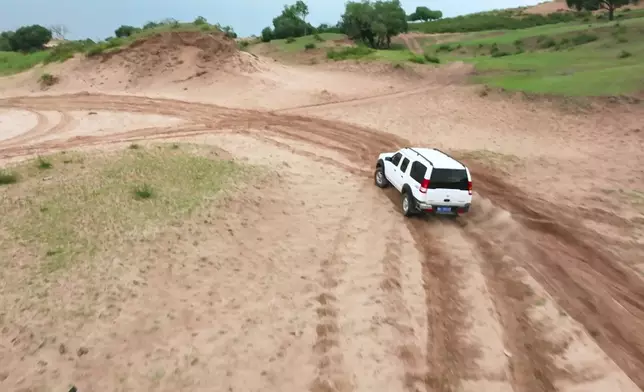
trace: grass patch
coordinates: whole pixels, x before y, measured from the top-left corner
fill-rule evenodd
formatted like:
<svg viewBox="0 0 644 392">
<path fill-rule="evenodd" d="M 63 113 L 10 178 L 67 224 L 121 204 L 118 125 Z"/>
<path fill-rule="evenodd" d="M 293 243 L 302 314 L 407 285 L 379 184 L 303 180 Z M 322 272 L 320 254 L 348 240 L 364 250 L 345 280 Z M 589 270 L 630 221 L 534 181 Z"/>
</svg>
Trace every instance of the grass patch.
<svg viewBox="0 0 644 392">
<path fill-rule="evenodd" d="M 48 181 L 42 181 L 31 164 L 22 164 L 13 168 L 15 175 L 21 175 L 22 181 L 14 186 L 0 188 L 0 202 L 3 213 L 0 230 L 10 234 L 7 238 L 0 236 L 0 246 L 7 250 L 17 244 L 27 244 L 42 256 L 41 265 L 47 273 L 72 266 L 81 261 L 86 262 L 101 252 L 112 251 L 125 241 L 145 239 L 150 228 L 156 230 L 172 220 L 188 216 L 198 208 L 209 202 L 227 187 L 240 181 L 239 176 L 251 170 L 234 162 L 209 158 L 209 150 L 199 147 L 192 149 L 173 149 L 169 148 L 134 151 L 128 149 L 104 154 L 80 154 L 84 162 L 56 166 L 56 162 L 70 158 L 66 154 L 56 154 L 45 158 L 53 164 Z"/>
<path fill-rule="evenodd" d="M 48 54 L 47 52 L 41 51 L 27 54 L 12 52 L 0 52 L 0 76 L 9 75 L 25 71 L 44 61 Z"/>
<path fill-rule="evenodd" d="M 14 184 L 18 182 L 18 176 L 16 173 L 3 170 L 1 171 L 0 172 L 0 186 L 3 185 L 7 185 Z"/>
<path fill-rule="evenodd" d="M 307 43 L 304 48 L 306 49 L 304 50 L 311 50 L 316 48 L 316 45 L 313 43 Z"/>
<path fill-rule="evenodd" d="M 36 164 L 37 162 L 37 167 L 42 170 L 51 169 L 53 166 L 53 164 L 48 160 L 40 156 L 37 159 Z"/>
<path fill-rule="evenodd" d="M 327 51 L 327 58 L 337 61 L 342 60 L 354 59 L 358 59 L 363 58 L 376 53 L 376 50 L 370 48 L 365 46 L 352 46 L 350 47 L 346 47 L 335 49 L 331 49 Z"/>
</svg>

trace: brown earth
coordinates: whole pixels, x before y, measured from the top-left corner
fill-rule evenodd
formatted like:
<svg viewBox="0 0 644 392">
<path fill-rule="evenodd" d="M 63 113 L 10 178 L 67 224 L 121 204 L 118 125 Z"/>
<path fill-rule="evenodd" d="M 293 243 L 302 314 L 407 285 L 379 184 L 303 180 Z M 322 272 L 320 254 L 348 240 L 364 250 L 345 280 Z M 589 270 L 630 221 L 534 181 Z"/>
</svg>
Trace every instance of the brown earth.
<svg viewBox="0 0 644 392">
<path fill-rule="evenodd" d="M 99 150 L 155 141 L 183 141 L 216 146 L 237 159 L 267 166 L 272 174 L 230 197 L 225 207 L 213 205 L 180 224 L 160 228 L 156 240 L 138 246 L 125 244 L 112 254 L 98 255 L 95 269 L 79 267 L 43 283 L 46 295 L 26 284 L 26 265 L 40 262 L 37 256 L 4 240 L 0 297 L 0 390 L 63 390 L 73 383 L 82 391 L 208 391 L 212 390 L 409 391 L 636 391 L 644 387 L 644 217 L 639 195 L 643 194 L 641 106 L 623 105 L 582 114 L 559 111 L 538 102 L 478 94 L 479 87 L 462 84 L 471 69 L 459 64 L 408 74 L 364 70 L 365 65 L 288 66 L 224 50 L 224 54 L 250 62 L 237 68 L 218 67 L 197 82 L 175 82 L 155 60 L 188 56 L 181 72 L 192 73 L 202 59 L 192 42 L 186 45 L 169 35 L 105 58 L 110 69 L 79 61 L 58 69 L 64 80 L 42 96 L 32 86 L 34 72 L 0 80 L 0 159 L 6 163 L 57 150 Z M 468 162 L 474 177 L 475 201 L 471 214 L 457 219 L 404 219 L 399 212 L 399 194 L 375 188 L 371 177 L 376 154 L 412 144 L 435 146 L 452 152 Z M 138 77 L 136 88 L 117 82 L 134 71 L 124 64 L 144 53 L 150 47 L 150 58 L 137 62 L 154 73 Z M 105 79 L 102 87 L 79 81 L 78 75 Z"/>
</svg>

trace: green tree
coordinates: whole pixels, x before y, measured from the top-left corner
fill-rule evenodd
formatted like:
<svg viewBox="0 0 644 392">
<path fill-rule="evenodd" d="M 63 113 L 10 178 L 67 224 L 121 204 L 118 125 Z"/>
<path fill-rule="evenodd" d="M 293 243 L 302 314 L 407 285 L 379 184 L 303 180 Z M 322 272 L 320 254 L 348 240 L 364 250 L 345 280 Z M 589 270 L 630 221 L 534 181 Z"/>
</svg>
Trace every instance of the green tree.
<svg viewBox="0 0 644 392">
<path fill-rule="evenodd" d="M 270 27 L 266 27 L 262 30 L 261 34 L 261 38 L 263 42 L 270 42 L 273 38 L 273 32 L 271 28 Z"/>
<path fill-rule="evenodd" d="M 132 26 L 127 25 L 123 25 L 121 26 L 115 30 L 115 36 L 119 38 L 126 37 L 128 37 L 135 33 L 141 30 L 137 28 Z"/>
<path fill-rule="evenodd" d="M 9 44 L 12 51 L 26 51 L 39 50 L 43 49 L 45 44 L 49 42 L 52 38 L 52 32 L 46 28 L 40 25 L 32 25 L 30 26 L 25 26 L 21 27 L 8 37 Z"/>
<path fill-rule="evenodd" d="M 204 25 L 208 23 L 206 18 L 202 16 L 198 16 L 193 22 L 194 25 Z"/>
<path fill-rule="evenodd" d="M 362 2 L 352 1 L 347 2 L 345 8 L 345 12 L 342 16 L 342 24 L 344 32 L 353 39 L 360 39 L 366 44 L 373 48 L 377 48 L 390 47 L 392 36 L 408 31 L 407 17 L 403 9 L 399 0 L 379 0 L 374 2 L 367 0 L 360 1 Z"/>
<path fill-rule="evenodd" d="M 308 7 L 303 1 L 298 1 L 292 5 L 285 5 L 281 14 L 273 19 L 273 39 L 280 39 L 292 37 L 300 37 L 310 32 L 314 31 L 314 27 L 304 21 L 309 12 Z"/>
<path fill-rule="evenodd" d="M 306 18 L 309 14 L 309 11 L 308 6 L 305 2 L 301 0 L 297 0 L 293 7 L 294 14 L 304 22 L 304 35 L 308 34 L 307 33 L 307 27 Z"/>
<path fill-rule="evenodd" d="M 432 20 L 436 20 L 442 18 L 442 11 L 434 11 L 424 6 L 419 6 L 413 13 L 409 15 L 408 20 L 411 21 L 422 21 L 426 22 Z"/>
<path fill-rule="evenodd" d="M 10 42 L 10 36 L 14 33 L 10 31 L 6 31 L 1 33 L 0 34 L 0 51 L 12 51 L 11 45 Z"/>
<path fill-rule="evenodd" d="M 609 14 L 609 20 L 614 20 L 614 13 L 617 8 L 627 5 L 631 4 L 635 4 L 639 2 L 638 0 L 566 0 L 567 5 L 569 8 L 573 8 L 579 11 L 585 10 L 586 11 L 594 11 L 598 10 L 603 9 L 607 10 Z"/>
</svg>

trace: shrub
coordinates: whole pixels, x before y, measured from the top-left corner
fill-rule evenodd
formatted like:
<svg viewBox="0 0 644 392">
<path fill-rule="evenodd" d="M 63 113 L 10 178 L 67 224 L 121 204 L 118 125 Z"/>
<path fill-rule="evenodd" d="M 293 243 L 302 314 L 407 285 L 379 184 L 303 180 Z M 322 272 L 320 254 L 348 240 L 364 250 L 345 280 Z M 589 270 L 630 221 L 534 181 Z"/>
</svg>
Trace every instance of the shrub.
<svg viewBox="0 0 644 392">
<path fill-rule="evenodd" d="M 201 16 L 198 16 L 193 22 L 193 24 L 199 26 L 203 25 L 207 25 L 208 23 L 205 17 Z"/>
<path fill-rule="evenodd" d="M 315 47 L 317 46 L 313 43 L 307 43 L 305 46 L 305 50 L 309 50 L 317 48 Z"/>
<path fill-rule="evenodd" d="M 13 184 L 17 182 L 18 182 L 18 177 L 15 173 L 2 170 L 1 172 L 0 170 L 0 185 L 6 185 Z"/>
<path fill-rule="evenodd" d="M 511 53 L 499 50 L 498 50 L 491 53 L 491 57 L 496 57 L 494 58 L 507 56 L 511 55 Z"/>
<path fill-rule="evenodd" d="M 261 33 L 261 38 L 262 42 L 270 42 L 273 38 L 273 32 L 271 28 L 269 27 L 267 27 L 263 29 Z"/>
<path fill-rule="evenodd" d="M 425 57 L 418 55 L 412 54 L 409 58 L 408 60 L 411 62 L 419 64 L 425 64 L 426 62 L 426 61 Z"/>
<path fill-rule="evenodd" d="M 320 36 L 320 35 L 316 33 L 316 35 L 315 33 L 313 37 L 316 41 L 320 42 L 323 42 L 324 40 L 325 39 Z"/>
<path fill-rule="evenodd" d="M 364 57 L 369 55 L 375 52 L 375 50 L 365 46 L 355 46 L 353 47 L 346 47 L 339 49 L 332 49 L 327 52 L 327 58 L 337 61 L 340 60 L 352 59 L 356 59 Z"/>
<path fill-rule="evenodd" d="M 248 47 L 249 45 L 249 41 L 247 41 L 243 40 L 245 41 L 240 41 L 239 43 L 239 47 L 242 49 L 244 49 Z"/>
<path fill-rule="evenodd" d="M 442 44 L 438 47 L 437 52 L 445 51 L 450 52 L 451 52 L 455 49 L 450 46 L 452 45 L 446 44 Z"/>
<path fill-rule="evenodd" d="M 543 40 L 539 45 L 540 48 L 545 49 L 551 48 L 556 46 L 557 44 L 555 40 L 551 38 L 546 38 L 548 39 Z"/>
<path fill-rule="evenodd" d="M 51 162 L 39 156 L 37 159 L 37 167 L 40 169 L 49 169 L 53 166 Z"/>
<path fill-rule="evenodd" d="M 102 44 L 99 43 L 90 47 L 89 48 L 86 52 L 86 56 L 91 57 L 98 55 L 102 53 L 103 53 L 106 48 L 106 46 Z"/>
<path fill-rule="evenodd" d="M 581 45 L 595 41 L 599 38 L 598 37 L 597 35 L 585 33 L 582 33 L 572 38 L 572 44 L 576 46 Z"/>
<path fill-rule="evenodd" d="M 57 83 L 59 80 L 59 78 L 51 74 L 47 73 L 44 73 L 40 76 L 39 81 L 42 87 L 48 87 L 53 85 Z"/>
<path fill-rule="evenodd" d="M 133 192 L 136 199 L 140 200 L 153 198 L 154 192 L 151 186 L 147 184 L 143 184 L 143 185 L 135 187 Z"/>
<path fill-rule="evenodd" d="M 424 56 L 425 60 L 430 63 L 438 64 L 440 63 L 440 59 L 438 57 L 430 55 L 431 54 L 425 53 Z"/>
<path fill-rule="evenodd" d="M 627 51 L 623 50 L 619 53 L 618 58 L 620 58 L 621 59 L 631 57 L 632 55 L 633 54 Z"/>
<path fill-rule="evenodd" d="M 618 42 L 620 43 L 624 43 L 628 42 L 628 39 L 626 37 L 622 36 L 618 36 L 617 39 Z"/>
<path fill-rule="evenodd" d="M 133 143 L 131 145 L 130 143 L 129 149 L 133 149 L 134 150 L 139 149 L 142 147 L 139 144 Z"/>
<path fill-rule="evenodd" d="M 286 39 L 286 43 L 292 43 L 296 42 L 296 38 L 292 37 L 290 37 Z"/>
<path fill-rule="evenodd" d="M 141 29 L 131 26 L 127 25 L 123 25 L 121 26 L 115 30 L 115 36 L 118 38 L 124 37 L 128 37 L 141 30 Z"/>
</svg>

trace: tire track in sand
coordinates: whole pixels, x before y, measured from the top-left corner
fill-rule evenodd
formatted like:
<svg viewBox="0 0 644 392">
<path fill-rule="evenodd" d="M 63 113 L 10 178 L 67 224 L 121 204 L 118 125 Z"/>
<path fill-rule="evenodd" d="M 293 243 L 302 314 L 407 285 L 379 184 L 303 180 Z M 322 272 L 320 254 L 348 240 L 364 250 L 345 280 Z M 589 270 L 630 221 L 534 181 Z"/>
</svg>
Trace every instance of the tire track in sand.
<svg viewBox="0 0 644 392">
<path fill-rule="evenodd" d="M 334 291 L 338 284 L 338 276 L 340 268 L 339 251 L 344 241 L 348 238 L 346 232 L 351 217 L 349 208 L 349 214 L 344 218 L 338 231 L 333 241 L 330 255 L 321 261 L 320 270 L 320 282 L 323 290 L 316 298 L 319 305 L 316 310 L 318 322 L 316 326 L 316 339 L 312 350 L 317 356 L 317 374 L 310 387 L 310 392 L 353 392 L 353 386 L 349 377 L 345 370 L 344 357 L 340 345 L 340 328 L 338 315 L 339 309 Z"/>
<path fill-rule="evenodd" d="M 36 116 L 37 120 L 36 125 L 27 131 L 21 134 L 16 135 L 7 139 L 0 141 L 0 146 L 11 146 L 20 144 L 29 139 L 42 134 L 47 131 L 50 123 L 46 115 L 39 111 L 31 109 L 22 109 L 31 113 Z"/>
<path fill-rule="evenodd" d="M 403 277 L 401 271 L 401 242 L 400 229 L 405 227 L 399 225 L 396 219 L 389 231 L 390 235 L 386 245 L 385 255 L 382 260 L 384 276 L 381 283 L 381 287 L 386 296 L 383 306 L 386 314 L 386 323 L 394 329 L 394 340 L 397 344 L 395 349 L 398 357 L 403 366 L 403 385 L 406 391 L 414 392 L 425 389 L 424 385 L 426 373 L 425 359 L 417 344 L 416 336 L 411 321 L 411 315 L 403 294 Z"/>
</svg>

